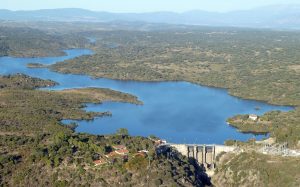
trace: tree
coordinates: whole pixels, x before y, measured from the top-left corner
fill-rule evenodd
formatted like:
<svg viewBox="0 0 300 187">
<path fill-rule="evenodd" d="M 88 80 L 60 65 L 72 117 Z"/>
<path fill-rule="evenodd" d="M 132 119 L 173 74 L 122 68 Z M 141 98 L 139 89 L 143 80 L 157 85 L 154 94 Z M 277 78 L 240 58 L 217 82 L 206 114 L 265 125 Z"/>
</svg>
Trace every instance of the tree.
<svg viewBox="0 0 300 187">
<path fill-rule="evenodd" d="M 118 129 L 116 133 L 117 135 L 128 136 L 129 134 L 128 130 L 125 128 L 122 128 Z"/>
</svg>

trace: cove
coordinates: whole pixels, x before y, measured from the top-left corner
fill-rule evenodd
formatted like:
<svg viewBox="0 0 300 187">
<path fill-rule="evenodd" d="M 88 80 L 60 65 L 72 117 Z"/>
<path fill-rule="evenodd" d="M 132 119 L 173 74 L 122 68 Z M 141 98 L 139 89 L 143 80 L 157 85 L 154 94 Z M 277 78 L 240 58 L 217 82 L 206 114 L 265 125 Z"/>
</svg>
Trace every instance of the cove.
<svg viewBox="0 0 300 187">
<path fill-rule="evenodd" d="M 67 55 L 62 57 L 26 58 L 0 57 L 0 74 L 5 75 L 9 74 L 22 73 L 35 77 L 54 80 L 60 84 L 56 86 L 44 89 L 58 90 L 74 88 L 95 87 L 112 89 L 132 94 L 138 97 L 145 104 L 140 106 L 126 103 L 118 103 L 108 102 L 101 104 L 87 104 L 86 111 L 112 111 L 112 117 L 95 118 L 93 121 L 76 121 L 79 125 L 75 131 L 94 134 L 109 134 L 113 133 L 120 128 L 127 128 L 130 134 L 144 136 L 154 135 L 171 142 L 178 143 L 221 144 L 227 139 L 247 140 L 255 136 L 256 140 L 266 137 L 263 135 L 243 134 L 226 124 L 226 119 L 237 114 L 247 114 L 252 113 L 260 115 L 268 111 L 275 110 L 288 111 L 294 109 L 291 107 L 270 105 L 262 102 L 241 99 L 229 95 L 226 90 L 201 86 L 186 82 L 148 82 L 122 81 L 100 78 L 102 79 L 94 79 L 88 76 L 82 75 L 62 74 L 51 71 L 45 68 L 37 69 L 26 68 L 28 63 L 35 63 L 50 64 L 84 55 L 92 54 L 92 51 L 85 49 L 74 49 L 65 51 Z M 64 120 L 64 124 L 72 121 Z M 257 106 L 261 110 L 256 110 Z"/>
</svg>

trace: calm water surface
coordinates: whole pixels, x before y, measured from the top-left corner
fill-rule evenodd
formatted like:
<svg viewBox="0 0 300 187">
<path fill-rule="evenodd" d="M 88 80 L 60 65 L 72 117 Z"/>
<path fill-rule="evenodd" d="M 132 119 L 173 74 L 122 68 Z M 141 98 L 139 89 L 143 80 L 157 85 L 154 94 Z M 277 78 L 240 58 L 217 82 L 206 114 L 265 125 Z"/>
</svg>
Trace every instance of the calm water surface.
<svg viewBox="0 0 300 187">
<path fill-rule="evenodd" d="M 246 140 L 253 137 L 253 134 L 246 134 L 240 133 L 226 124 L 226 119 L 237 114 L 243 114 L 254 113 L 259 115 L 272 110 L 278 110 L 287 111 L 292 109 L 291 107 L 275 106 L 260 102 L 245 100 L 230 96 L 226 90 L 200 86 L 185 82 L 170 82 L 150 83 L 130 81 L 121 81 L 106 79 L 93 79 L 87 76 L 81 75 L 62 74 L 49 71 L 48 69 L 31 69 L 26 67 L 27 63 L 36 62 L 46 64 L 50 64 L 84 55 L 92 54 L 91 50 L 82 49 L 66 50 L 67 56 L 61 57 L 31 58 L 20 58 L 4 57 L 0 58 L 0 74 L 6 74 L 23 73 L 35 77 L 53 80 L 61 84 L 50 89 L 55 90 L 90 87 L 109 88 L 138 96 L 139 100 L 143 101 L 145 105 L 139 106 L 126 103 L 121 103 L 107 102 L 103 104 L 88 104 L 86 110 L 91 111 L 111 111 L 113 115 L 112 117 L 97 118 L 92 121 L 78 121 L 79 126 L 76 130 L 79 132 L 85 132 L 95 134 L 108 134 L 113 133 L 119 128 L 127 128 L 131 135 L 143 135 L 141 136 L 155 135 L 175 143 L 222 143 L 228 139 Z M 260 135 L 255 137 L 260 139 L 266 136 Z M 261 110 L 255 110 L 258 106 Z M 63 122 L 71 122 L 67 120 Z"/>
</svg>

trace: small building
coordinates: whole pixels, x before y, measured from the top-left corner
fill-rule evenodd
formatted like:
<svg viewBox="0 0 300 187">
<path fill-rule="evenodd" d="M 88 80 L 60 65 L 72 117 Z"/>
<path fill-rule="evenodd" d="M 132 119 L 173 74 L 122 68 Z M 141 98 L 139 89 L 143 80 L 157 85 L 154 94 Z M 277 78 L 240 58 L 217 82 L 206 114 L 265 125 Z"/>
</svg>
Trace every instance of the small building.
<svg viewBox="0 0 300 187">
<path fill-rule="evenodd" d="M 121 160 L 126 161 L 128 160 L 128 155 L 124 153 L 126 152 L 119 151 L 117 154 L 117 151 L 114 151 L 104 156 L 109 160 L 109 163 L 113 163 L 117 160 Z"/>
<path fill-rule="evenodd" d="M 95 160 L 94 162 L 95 166 L 99 166 L 107 163 L 107 161 L 103 159 L 98 159 L 100 160 Z"/>
<path fill-rule="evenodd" d="M 249 117 L 249 119 L 254 121 L 258 120 L 258 116 L 254 114 L 250 114 Z"/>
<path fill-rule="evenodd" d="M 105 157 L 110 158 L 114 158 L 120 156 L 115 152 L 110 152 L 109 154 L 105 155 Z"/>
<path fill-rule="evenodd" d="M 117 150 L 114 152 L 120 155 L 128 155 L 129 151 L 126 149 L 120 149 L 118 150 Z"/>
</svg>

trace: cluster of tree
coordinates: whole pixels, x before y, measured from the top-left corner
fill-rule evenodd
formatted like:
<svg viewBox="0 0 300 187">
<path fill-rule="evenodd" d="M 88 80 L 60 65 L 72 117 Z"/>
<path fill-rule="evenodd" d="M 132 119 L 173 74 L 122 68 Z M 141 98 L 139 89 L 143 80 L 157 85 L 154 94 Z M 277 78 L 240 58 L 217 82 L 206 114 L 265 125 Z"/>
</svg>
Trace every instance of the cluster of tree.
<svg viewBox="0 0 300 187">
<path fill-rule="evenodd" d="M 33 78 L 23 74 L 18 74 L 14 75 L 0 76 L 0 89 L 8 88 L 11 89 L 32 89 L 40 87 L 45 87 L 52 86 L 56 85 L 56 83 L 50 80 L 42 80 L 37 78 Z"/>
<path fill-rule="evenodd" d="M 62 50 L 72 48 L 80 48 L 85 47 L 89 43 L 87 39 L 73 34 L 66 34 L 62 35 L 54 34 L 48 34 L 45 32 L 36 29 L 15 27 L 10 27 L 0 26 L 0 56 L 11 56 L 24 57 L 47 56 L 60 56 L 65 54 Z"/>
</svg>

